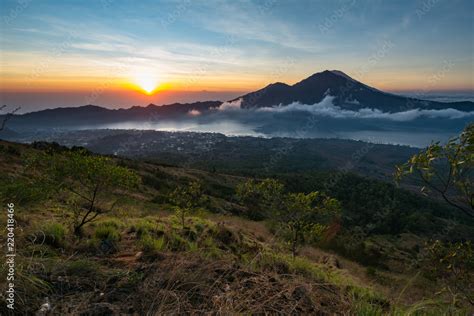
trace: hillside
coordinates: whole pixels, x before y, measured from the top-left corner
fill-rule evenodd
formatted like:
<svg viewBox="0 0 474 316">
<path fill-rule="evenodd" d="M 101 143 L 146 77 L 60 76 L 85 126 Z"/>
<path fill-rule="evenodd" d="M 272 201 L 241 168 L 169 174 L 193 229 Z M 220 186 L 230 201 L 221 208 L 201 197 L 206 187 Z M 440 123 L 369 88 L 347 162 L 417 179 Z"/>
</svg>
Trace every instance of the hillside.
<svg viewBox="0 0 474 316">
<path fill-rule="evenodd" d="M 452 218 L 452 210 L 437 203 L 378 181 L 347 174 L 328 192 L 342 201 L 342 227 L 335 237 L 329 237 L 323 242 L 307 243 L 293 259 L 288 245 L 277 233 L 269 220 L 250 220 L 247 208 L 236 199 L 235 190 L 238 184 L 247 181 L 246 177 L 114 157 L 108 162 L 125 168 L 139 175 L 139 185 L 129 189 L 114 188 L 109 195 L 104 196 L 104 206 L 116 200 L 115 207 L 84 227 L 81 239 L 74 236 L 71 226 L 74 215 L 70 208 L 77 205 L 64 190 L 44 197 L 48 187 L 46 169 L 28 169 L 35 157 L 60 157 L 76 150 L 44 143 L 23 145 L 1 141 L 0 170 L 4 176 L 0 185 L 1 201 L 15 201 L 17 255 L 17 309 L 28 314 L 36 312 L 48 297 L 54 315 L 72 314 L 87 315 L 151 314 L 198 313 L 214 312 L 218 314 L 276 313 L 289 314 L 356 314 L 375 315 L 390 313 L 397 315 L 417 311 L 438 314 L 453 310 L 461 314 L 465 311 L 462 302 L 450 303 L 446 294 L 433 294 L 440 289 L 437 281 L 417 272 L 416 261 L 423 243 L 431 237 L 454 238 L 452 231 L 456 231 L 460 238 L 471 239 L 474 224 L 462 216 Z M 186 229 L 182 229 L 170 199 L 173 190 L 193 180 L 202 182 L 206 204 L 186 218 Z M 322 174 L 279 176 L 291 192 L 317 190 L 321 180 L 332 175 Z M 380 207 L 388 203 L 387 198 L 397 201 L 391 208 L 377 214 Z M 450 232 L 440 229 L 450 221 Z M 39 160 L 40 165 L 48 166 L 48 160 Z M 394 226 L 393 217 L 398 218 L 399 226 Z M 414 216 L 419 216 L 423 223 L 414 221 Z M 389 227 L 384 220 L 392 221 Z"/>
</svg>

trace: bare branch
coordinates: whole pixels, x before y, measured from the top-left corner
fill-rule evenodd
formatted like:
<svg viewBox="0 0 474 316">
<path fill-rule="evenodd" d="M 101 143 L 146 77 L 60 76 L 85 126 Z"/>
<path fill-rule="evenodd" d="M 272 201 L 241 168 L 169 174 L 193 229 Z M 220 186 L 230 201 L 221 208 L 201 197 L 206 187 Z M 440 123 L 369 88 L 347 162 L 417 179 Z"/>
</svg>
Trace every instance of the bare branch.
<svg viewBox="0 0 474 316">
<path fill-rule="evenodd" d="M 21 107 L 18 107 L 13 110 L 9 112 L 8 112 L 2 116 L 0 124 L 0 131 L 4 130 L 6 126 L 6 124 L 16 112 L 20 110 Z M 7 108 L 7 105 L 3 105 L 1 106 L 0 107 L 0 112 Z"/>
</svg>

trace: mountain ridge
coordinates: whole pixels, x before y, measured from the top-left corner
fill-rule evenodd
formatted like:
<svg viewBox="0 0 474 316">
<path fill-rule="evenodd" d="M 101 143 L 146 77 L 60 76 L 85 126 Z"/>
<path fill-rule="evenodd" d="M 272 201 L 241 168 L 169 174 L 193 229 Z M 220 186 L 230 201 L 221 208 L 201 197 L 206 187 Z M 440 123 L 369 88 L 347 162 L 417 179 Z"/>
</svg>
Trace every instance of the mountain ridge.
<svg viewBox="0 0 474 316">
<path fill-rule="evenodd" d="M 249 108 L 270 107 L 278 105 L 288 105 L 294 102 L 298 102 L 304 104 L 316 104 L 322 101 L 326 95 L 330 95 L 334 97 L 334 104 L 344 109 L 355 110 L 366 108 L 378 109 L 384 112 L 398 112 L 405 111 L 417 108 L 437 110 L 451 108 L 462 111 L 474 110 L 474 103 L 469 101 L 451 102 L 443 102 L 429 101 L 388 93 L 369 86 L 356 80 L 339 70 L 326 70 L 314 74 L 292 85 L 282 84 L 271 84 L 262 89 L 243 95 L 231 101 L 242 100 L 241 104 L 242 108 Z"/>
<path fill-rule="evenodd" d="M 171 118 L 184 115 L 193 110 L 200 111 L 205 111 L 219 106 L 223 102 L 219 101 L 201 101 L 192 103 L 176 103 L 163 105 L 159 106 L 152 103 L 146 106 L 133 106 L 129 108 L 110 109 L 95 105 L 87 105 L 76 107 L 64 107 L 49 109 L 17 115 L 13 115 L 9 123 L 16 127 L 27 127 L 30 125 L 40 125 L 47 126 L 52 125 L 61 127 L 80 124 L 95 124 L 110 123 L 130 121 L 151 121 L 166 118 Z"/>
</svg>

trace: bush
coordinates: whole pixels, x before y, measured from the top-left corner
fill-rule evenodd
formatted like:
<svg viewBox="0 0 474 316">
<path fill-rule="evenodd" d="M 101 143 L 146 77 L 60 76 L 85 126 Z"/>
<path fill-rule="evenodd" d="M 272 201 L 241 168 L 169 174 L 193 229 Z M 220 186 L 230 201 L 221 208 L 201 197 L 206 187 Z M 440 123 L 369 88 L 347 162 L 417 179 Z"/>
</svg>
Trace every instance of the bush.
<svg viewBox="0 0 474 316">
<path fill-rule="evenodd" d="M 374 278 L 377 276 L 377 270 L 373 267 L 370 266 L 366 268 L 366 272 L 367 276 Z"/>
<path fill-rule="evenodd" d="M 109 226 L 113 227 L 117 229 L 123 228 L 124 227 L 124 223 L 120 220 L 115 218 L 111 218 L 111 219 L 104 220 L 98 223 L 97 222 L 97 226 Z"/>
<path fill-rule="evenodd" d="M 102 241 L 116 242 L 120 240 L 120 234 L 116 227 L 109 225 L 100 225 L 96 228 L 94 236 L 98 239 Z"/>
<path fill-rule="evenodd" d="M 36 239 L 35 240 L 36 243 L 44 243 L 48 245 L 56 247 L 60 247 L 64 246 L 66 233 L 66 228 L 60 223 L 49 223 L 44 225 L 40 229 L 40 231 L 35 234 Z"/>
<path fill-rule="evenodd" d="M 44 183 L 30 181 L 30 180 L 22 178 L 17 178 L 5 177 L 0 180 L 0 197 L 4 198 L 8 198 L 8 200 L 14 200 L 18 204 L 27 204 L 37 202 L 46 199 L 50 190 L 46 186 Z"/>
<path fill-rule="evenodd" d="M 165 229 L 163 225 L 161 224 L 154 223 L 148 220 L 143 219 L 138 222 L 132 225 L 130 229 L 131 232 L 136 232 L 137 238 L 141 239 L 142 238 L 147 235 L 152 234 L 161 234 L 163 233 Z"/>
<path fill-rule="evenodd" d="M 142 250 L 147 254 L 155 254 L 166 249 L 166 243 L 164 238 L 163 237 L 156 239 L 149 235 L 144 235 L 140 242 L 141 244 Z"/>
<path fill-rule="evenodd" d="M 178 234 L 174 232 L 171 233 L 167 235 L 168 244 L 168 248 L 172 251 L 183 251 L 187 249 L 188 249 L 188 241 L 184 238 Z"/>
<path fill-rule="evenodd" d="M 214 239 L 210 237 L 207 237 L 201 244 L 202 249 L 203 253 L 206 258 L 215 259 L 220 259 L 223 253 L 216 244 Z M 192 250 L 192 247 L 189 248 Z"/>
</svg>

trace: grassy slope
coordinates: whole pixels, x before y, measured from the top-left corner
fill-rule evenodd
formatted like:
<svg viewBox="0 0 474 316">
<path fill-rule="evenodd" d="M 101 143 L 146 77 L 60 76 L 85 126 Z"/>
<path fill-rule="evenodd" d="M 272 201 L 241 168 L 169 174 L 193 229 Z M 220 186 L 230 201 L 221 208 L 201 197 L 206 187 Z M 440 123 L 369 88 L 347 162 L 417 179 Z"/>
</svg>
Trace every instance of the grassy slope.
<svg viewBox="0 0 474 316">
<path fill-rule="evenodd" d="M 48 202 L 16 203 L 18 257 L 17 262 L 17 307 L 24 312 L 34 312 L 48 296 L 52 304 L 54 314 L 75 314 L 96 311 L 132 314 L 198 313 L 218 310 L 221 314 L 258 312 L 265 313 L 378 314 L 391 311 L 395 314 L 428 307 L 429 302 L 414 304 L 434 291 L 435 287 L 420 277 L 379 271 L 368 273 L 365 267 L 318 248 L 306 246 L 295 260 L 290 257 L 284 244 L 274 238 L 263 223 L 250 221 L 230 214 L 241 207 L 230 201 L 222 199 L 220 193 L 233 187 L 244 178 L 200 171 L 123 161 L 121 163 L 134 168 L 145 178 L 149 176 L 148 185 L 144 184 L 136 192 L 116 192 L 122 199 L 115 211 L 87 227 L 85 237 L 81 241 L 73 238 L 68 224 L 72 220 L 67 205 L 58 197 Z M 205 212 L 188 220 L 188 229 L 184 231 L 177 225 L 168 205 L 159 203 L 159 196 L 187 178 L 197 178 L 204 181 L 211 195 L 211 209 L 221 214 Z M 20 176 L 24 158 L 32 150 L 29 146 L 0 142 L 4 148 L 11 148 L 0 155 L 0 171 L 3 175 Z M 441 312 L 438 306 L 430 306 L 433 313 Z M 153 182 L 157 175 L 163 181 Z"/>
</svg>

